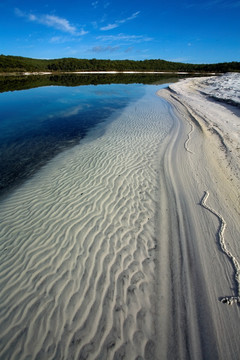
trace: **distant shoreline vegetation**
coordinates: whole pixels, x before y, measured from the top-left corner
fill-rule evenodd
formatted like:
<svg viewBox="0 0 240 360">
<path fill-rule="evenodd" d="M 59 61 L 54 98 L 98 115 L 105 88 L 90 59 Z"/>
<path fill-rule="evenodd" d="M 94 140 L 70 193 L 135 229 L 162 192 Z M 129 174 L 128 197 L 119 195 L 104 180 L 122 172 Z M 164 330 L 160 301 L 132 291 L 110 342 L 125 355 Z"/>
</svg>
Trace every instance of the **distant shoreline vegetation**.
<svg viewBox="0 0 240 360">
<path fill-rule="evenodd" d="M 23 90 L 45 86 L 68 86 L 72 87 L 84 85 L 88 85 L 121 84 L 157 84 L 155 85 L 170 83 L 177 81 L 178 79 L 187 77 L 190 75 L 165 74 L 152 74 L 146 73 L 142 74 L 124 74 L 120 73 L 110 74 L 77 74 L 71 73 L 44 75 L 14 75 L 9 73 L 8 76 L 0 76 L 0 93 L 8 91 Z"/>
<path fill-rule="evenodd" d="M 113 71 L 140 71 L 149 72 L 153 71 L 160 72 L 168 72 L 209 73 L 213 73 L 240 72 L 240 62 L 231 62 L 212 64 L 196 64 L 173 62 L 158 59 L 152 60 L 141 60 L 137 61 L 133 60 L 109 60 L 87 59 L 67 58 L 46 60 L 40 59 L 35 59 L 17 56 L 4 55 L 0 55 L 0 73 L 14 73 L 37 72 L 37 73 L 44 72 L 49 72 L 53 73 L 58 72 L 66 72 Z"/>
</svg>

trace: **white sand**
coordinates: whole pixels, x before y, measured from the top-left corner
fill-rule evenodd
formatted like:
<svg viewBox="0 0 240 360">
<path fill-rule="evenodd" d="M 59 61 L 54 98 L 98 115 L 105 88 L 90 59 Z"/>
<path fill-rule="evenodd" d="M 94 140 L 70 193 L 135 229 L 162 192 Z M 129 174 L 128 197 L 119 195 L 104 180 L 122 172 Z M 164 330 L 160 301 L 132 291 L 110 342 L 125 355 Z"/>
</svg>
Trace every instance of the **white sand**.
<svg viewBox="0 0 240 360">
<path fill-rule="evenodd" d="M 58 156 L 1 204 L 1 249 L 0 272 L 1 290 L 0 312 L 1 336 L 0 359 L 118 359 L 125 354 L 129 360 L 139 356 L 151 358 L 154 350 L 155 332 L 154 320 L 155 312 L 155 298 L 154 294 L 155 276 L 154 264 L 156 241 L 155 227 L 157 182 L 157 154 L 174 121 L 168 111 L 169 105 L 155 95 L 156 87 L 139 101 L 129 106 L 104 130 L 104 126 L 99 126 L 99 137 L 92 135 L 78 146 Z"/>
<path fill-rule="evenodd" d="M 239 109 L 215 102 L 202 94 L 202 79 L 189 79 L 170 86 L 170 90 L 163 90 L 158 93 L 174 104 L 177 115 L 184 121 L 176 121 L 173 137 L 163 158 L 160 182 L 162 190 L 159 202 L 159 281 L 158 285 L 159 301 L 158 345 L 157 354 L 164 354 L 158 358 L 189 359 L 238 359 L 240 352 L 239 334 L 240 330 L 240 219 L 239 192 L 240 188 L 239 141 L 240 120 Z"/>
<path fill-rule="evenodd" d="M 210 359 L 239 359 L 240 308 L 238 302 L 238 270 L 240 259 L 239 182 L 239 165 L 236 139 L 230 131 L 226 137 L 226 125 L 238 127 L 240 118 L 231 109 L 208 100 L 195 89 L 199 80 L 187 80 L 171 86 L 173 91 L 163 90 L 159 93 L 173 103 L 175 110 L 164 100 L 153 96 L 152 89 L 139 101 L 130 105 L 106 126 L 99 126 L 99 138 L 92 134 L 81 144 L 55 158 L 37 174 L 1 203 L 0 256 L 0 328 L 1 334 L 0 359 Z M 226 296 L 228 301 L 221 302 Z"/>
</svg>

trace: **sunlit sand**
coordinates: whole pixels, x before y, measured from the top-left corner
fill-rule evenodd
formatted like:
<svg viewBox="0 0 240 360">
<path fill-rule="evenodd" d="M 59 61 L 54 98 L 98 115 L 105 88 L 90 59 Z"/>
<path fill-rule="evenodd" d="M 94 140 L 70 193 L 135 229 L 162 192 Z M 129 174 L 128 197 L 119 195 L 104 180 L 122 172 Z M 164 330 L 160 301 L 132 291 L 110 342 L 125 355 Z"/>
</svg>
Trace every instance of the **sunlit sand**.
<svg viewBox="0 0 240 360">
<path fill-rule="evenodd" d="M 179 82 L 155 95 L 156 88 L 149 88 L 145 96 L 126 107 L 123 112 L 96 128 L 78 145 L 58 155 L 27 181 L 1 202 L 1 259 L 0 263 L 1 299 L 0 305 L 1 337 L 0 358 L 6 359 L 236 359 L 240 351 L 239 292 L 240 234 L 239 192 L 240 188 L 239 163 L 239 134 L 240 124 L 239 109 L 208 99 L 205 80 L 195 79 Z"/>
</svg>

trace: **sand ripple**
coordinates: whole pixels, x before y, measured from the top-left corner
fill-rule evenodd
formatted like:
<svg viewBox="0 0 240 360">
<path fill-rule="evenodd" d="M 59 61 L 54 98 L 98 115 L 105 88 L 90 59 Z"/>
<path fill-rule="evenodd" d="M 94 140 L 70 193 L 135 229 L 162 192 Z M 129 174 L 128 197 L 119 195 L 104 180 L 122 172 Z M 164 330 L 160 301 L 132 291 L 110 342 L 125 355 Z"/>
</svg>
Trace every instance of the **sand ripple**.
<svg viewBox="0 0 240 360">
<path fill-rule="evenodd" d="M 154 297 L 155 209 L 155 196 L 157 189 L 157 169 L 156 154 L 160 145 L 172 126 L 172 121 L 168 114 L 166 102 L 152 95 L 156 89 L 150 89 L 144 98 L 126 108 L 108 127 L 101 137 L 91 139 L 56 157 L 37 174 L 1 203 L 0 256 L 0 284 L 1 288 L 0 311 L 0 328 L 1 332 L 0 359 L 117 359 L 126 356 L 130 359 L 141 358 L 153 358 L 155 344 L 154 311 Z"/>
</svg>

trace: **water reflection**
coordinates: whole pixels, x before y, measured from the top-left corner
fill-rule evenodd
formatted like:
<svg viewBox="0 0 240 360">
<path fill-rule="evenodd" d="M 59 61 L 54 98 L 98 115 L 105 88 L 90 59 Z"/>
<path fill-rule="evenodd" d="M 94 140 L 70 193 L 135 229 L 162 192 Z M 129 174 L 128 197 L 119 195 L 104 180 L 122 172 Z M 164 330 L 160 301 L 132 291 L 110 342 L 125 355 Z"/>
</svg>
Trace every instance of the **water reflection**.
<svg viewBox="0 0 240 360">
<path fill-rule="evenodd" d="M 143 74 L 139 75 L 133 74 L 112 74 L 110 75 L 68 75 L 0 77 L 0 171 L 1 175 L 0 190 L 0 195 L 17 185 L 37 170 L 49 160 L 60 152 L 79 143 L 93 127 L 109 118 L 117 111 L 121 110 L 131 102 L 140 98 L 144 93 L 144 84 L 154 83 L 161 84 L 176 81 L 176 77 Z"/>
</svg>

